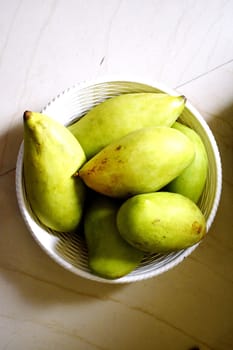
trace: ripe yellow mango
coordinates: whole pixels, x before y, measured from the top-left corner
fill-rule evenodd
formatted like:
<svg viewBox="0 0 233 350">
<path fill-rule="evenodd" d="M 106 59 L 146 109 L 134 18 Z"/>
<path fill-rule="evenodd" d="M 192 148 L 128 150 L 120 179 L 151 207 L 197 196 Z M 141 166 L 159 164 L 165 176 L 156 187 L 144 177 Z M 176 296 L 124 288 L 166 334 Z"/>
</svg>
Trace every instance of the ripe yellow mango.
<svg viewBox="0 0 233 350">
<path fill-rule="evenodd" d="M 112 142 L 137 129 L 149 126 L 171 126 L 176 120 L 182 112 L 184 108 L 186 100 L 184 96 L 172 96 L 162 93 L 129 93 L 110 98 L 99 104 L 93 108 L 83 117 L 73 124 L 68 127 L 80 143 L 83 148 L 88 160 L 103 148 Z"/>
<path fill-rule="evenodd" d="M 84 152 L 76 139 L 63 125 L 43 114 L 27 111 L 24 115 L 24 177 L 26 193 L 32 209 L 34 213 L 44 225 L 57 231 L 62 231 L 66 232 L 75 230 L 80 222 L 83 210 L 83 205 L 85 192 L 85 188 L 81 180 L 72 176 L 86 160 Z"/>
<path fill-rule="evenodd" d="M 202 213 L 195 203 L 183 195 L 167 192 L 157 192 L 155 193 L 141 194 L 132 197 L 123 203 L 118 212 L 117 217 L 117 226 L 120 233 L 125 240 L 133 246 L 145 252 L 158 253 L 164 253 L 186 248 L 193 245 L 201 240 L 204 236 L 206 232 L 206 226 L 205 219 Z"/>
<path fill-rule="evenodd" d="M 88 187 L 98 192 L 111 197 L 128 197 L 135 194 L 155 191 L 160 189 L 180 174 L 190 163 L 193 159 L 194 155 L 194 148 L 192 142 L 183 134 L 179 131 L 168 127 L 148 127 L 135 131 L 108 145 L 82 166 L 78 173 Z"/>
<path fill-rule="evenodd" d="M 141 260 L 144 254 L 139 250 L 133 247 L 122 238 L 116 226 L 116 215 L 119 208 L 119 204 L 114 202 L 113 199 L 98 195 L 94 195 L 90 200 L 84 216 L 84 230 L 88 251 L 88 264 L 91 271 L 95 274 L 108 279 L 112 279 L 119 278 L 129 273 L 137 267 Z"/>
<path fill-rule="evenodd" d="M 193 160 L 187 168 L 176 178 L 172 182 L 167 185 L 166 190 L 182 194 L 197 203 L 203 191 L 206 181 L 207 177 L 208 165 L 208 159 L 205 147 L 199 135 L 195 131 L 188 127 L 176 121 L 172 127 L 186 135 L 193 143 L 195 150 L 195 156 Z"/>
</svg>

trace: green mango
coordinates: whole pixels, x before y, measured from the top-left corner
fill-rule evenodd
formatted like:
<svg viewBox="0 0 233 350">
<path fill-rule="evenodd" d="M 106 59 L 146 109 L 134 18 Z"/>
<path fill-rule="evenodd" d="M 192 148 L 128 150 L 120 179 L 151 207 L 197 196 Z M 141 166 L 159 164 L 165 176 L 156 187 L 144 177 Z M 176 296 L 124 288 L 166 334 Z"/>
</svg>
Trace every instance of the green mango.
<svg viewBox="0 0 233 350">
<path fill-rule="evenodd" d="M 184 96 L 172 96 L 162 93 L 129 93 L 110 98 L 99 104 L 93 108 L 83 117 L 73 124 L 68 127 L 69 129 L 79 141 L 85 152 L 87 159 L 89 159 L 103 148 L 112 142 L 137 129 L 149 126 L 171 126 L 182 112 L 184 108 L 186 100 Z"/>
<path fill-rule="evenodd" d="M 84 185 L 80 179 L 72 176 L 86 160 L 84 152 L 77 140 L 69 131 L 66 127 L 54 120 L 40 113 L 26 111 L 24 114 L 24 178 L 26 193 L 32 209 L 34 213 L 43 224 L 52 229 L 58 231 L 72 231 L 76 229 L 82 216 L 85 191 Z"/>
<path fill-rule="evenodd" d="M 197 203 L 203 191 L 206 181 L 207 177 L 208 165 L 208 159 L 205 147 L 199 135 L 195 131 L 188 127 L 176 121 L 172 127 L 186 135 L 193 143 L 195 150 L 195 156 L 193 160 L 189 166 L 176 178 L 172 182 L 167 185 L 166 190 L 182 194 Z"/>
<path fill-rule="evenodd" d="M 124 202 L 117 213 L 117 226 L 119 231 L 123 238 L 133 246 L 145 252 L 156 253 L 163 253 L 175 251 L 189 247 L 199 242 L 204 236 L 206 232 L 206 225 L 204 216 L 196 204 L 188 198 L 176 193 L 164 192 L 156 192 L 154 193 L 142 194 L 134 196 Z"/>
<path fill-rule="evenodd" d="M 111 197 L 127 197 L 135 194 L 155 191 L 160 189 L 180 174 L 190 163 L 193 159 L 194 155 L 194 148 L 192 142 L 183 134 L 179 131 L 168 127 L 147 127 L 135 131 L 108 145 L 81 167 L 78 173 L 88 187 L 98 192 Z"/>
<path fill-rule="evenodd" d="M 120 235 L 116 226 L 116 215 L 119 208 L 119 204 L 114 202 L 112 199 L 102 196 L 97 195 L 92 198 L 84 216 L 84 230 L 88 251 L 88 261 L 89 267 L 93 273 L 102 277 L 109 279 L 119 278 L 129 273 L 135 269 L 140 262 L 144 254 L 142 252 L 128 244 Z"/>
</svg>

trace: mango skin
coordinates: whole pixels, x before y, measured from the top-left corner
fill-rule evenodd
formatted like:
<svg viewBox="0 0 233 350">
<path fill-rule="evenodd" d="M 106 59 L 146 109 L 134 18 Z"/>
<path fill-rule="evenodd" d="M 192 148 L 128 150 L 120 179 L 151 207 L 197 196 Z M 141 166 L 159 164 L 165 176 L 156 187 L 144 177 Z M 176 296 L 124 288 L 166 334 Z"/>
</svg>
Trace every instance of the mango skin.
<svg viewBox="0 0 233 350">
<path fill-rule="evenodd" d="M 188 127 L 176 121 L 172 127 L 186 135 L 193 143 L 195 150 L 195 156 L 193 160 L 189 166 L 175 179 L 167 185 L 166 190 L 182 194 L 197 203 L 203 191 L 206 182 L 208 169 L 208 159 L 205 147 L 199 135 L 195 131 Z"/>
<path fill-rule="evenodd" d="M 34 213 L 44 225 L 54 230 L 66 232 L 73 231 L 77 228 L 82 216 L 85 193 L 85 188 L 81 180 L 72 176 L 86 160 L 84 152 L 75 137 L 61 124 L 42 114 L 28 111 L 24 113 L 24 163 L 23 168 L 26 193 L 32 209 Z"/>
<path fill-rule="evenodd" d="M 78 140 L 83 148 L 88 160 L 103 148 L 112 142 L 137 129 L 149 126 L 171 126 L 183 111 L 186 100 L 184 96 L 172 96 L 162 93 L 132 93 L 116 96 L 108 99 L 91 109 L 86 115 L 70 126 L 68 128 Z"/>
<path fill-rule="evenodd" d="M 123 198 L 140 193 L 152 192 L 160 189 L 180 174 L 190 163 L 193 159 L 194 155 L 194 148 L 192 143 L 187 137 L 177 130 L 167 127 L 148 127 L 133 132 L 112 143 L 106 147 L 84 164 L 79 171 L 79 175 L 88 187 L 107 196 Z"/>
<path fill-rule="evenodd" d="M 158 192 L 154 193 L 142 194 L 132 197 L 123 203 L 118 212 L 117 217 L 117 226 L 119 231 L 123 238 L 133 246 L 145 252 L 156 253 L 165 253 L 175 251 L 189 247 L 200 241 L 204 236 L 206 232 L 206 225 L 204 216 L 196 204 L 189 199 L 179 194 L 167 192 Z"/>
<path fill-rule="evenodd" d="M 119 204 L 115 203 L 112 199 L 97 195 L 92 198 L 84 216 L 84 231 L 88 249 L 88 261 L 89 267 L 93 273 L 104 278 L 111 279 L 120 278 L 134 270 L 140 262 L 143 257 L 144 253 L 128 244 L 121 236 L 116 226 L 116 215 L 119 208 Z"/>
</svg>

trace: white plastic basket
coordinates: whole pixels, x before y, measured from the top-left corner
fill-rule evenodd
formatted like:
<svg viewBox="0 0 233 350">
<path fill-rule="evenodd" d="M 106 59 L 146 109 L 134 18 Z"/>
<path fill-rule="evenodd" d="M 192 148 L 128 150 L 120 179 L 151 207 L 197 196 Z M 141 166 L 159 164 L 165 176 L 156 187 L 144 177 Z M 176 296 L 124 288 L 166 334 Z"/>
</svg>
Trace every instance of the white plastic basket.
<svg viewBox="0 0 233 350">
<path fill-rule="evenodd" d="M 33 236 L 39 244 L 54 260 L 65 268 L 82 277 L 100 282 L 113 283 L 121 283 L 132 282 L 150 278 L 165 272 L 178 264 L 194 250 L 200 243 L 197 244 L 187 249 L 165 255 L 159 254 L 149 254 L 145 256 L 141 263 L 133 272 L 119 279 L 110 280 L 99 277 L 91 273 L 88 267 L 87 250 L 82 234 L 58 233 L 51 230 L 41 225 L 41 224 L 33 214 L 28 203 L 24 188 L 23 170 L 23 158 L 24 146 L 22 142 L 18 155 L 16 170 L 16 191 L 18 202 L 22 216 Z M 95 105 L 106 99 L 119 94 L 137 92 L 165 92 L 172 95 L 179 95 L 175 91 L 156 83 L 150 84 L 143 82 L 137 82 L 130 80 L 101 80 L 93 82 L 87 82 L 78 84 L 66 90 L 51 101 L 41 112 L 57 120 L 63 124 L 67 125 L 73 122 Z M 200 207 L 207 221 L 207 231 L 209 230 L 216 214 L 221 195 L 222 177 L 221 161 L 217 145 L 213 135 L 206 122 L 195 108 L 187 101 L 185 109 L 179 120 L 193 129 L 199 134 L 206 148 L 209 162 L 209 166 L 207 179 L 204 191 L 199 202 Z"/>
</svg>

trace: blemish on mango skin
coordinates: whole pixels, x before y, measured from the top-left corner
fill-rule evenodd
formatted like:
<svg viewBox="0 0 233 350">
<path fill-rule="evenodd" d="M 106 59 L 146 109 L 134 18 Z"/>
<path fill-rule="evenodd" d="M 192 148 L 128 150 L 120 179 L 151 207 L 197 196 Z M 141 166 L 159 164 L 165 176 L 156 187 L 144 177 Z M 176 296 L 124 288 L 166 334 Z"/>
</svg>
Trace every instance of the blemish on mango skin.
<svg viewBox="0 0 233 350">
<path fill-rule="evenodd" d="M 123 147 L 120 145 L 116 147 L 115 150 L 117 151 L 121 149 Z"/>
<path fill-rule="evenodd" d="M 193 232 L 194 232 L 198 234 L 200 234 L 202 231 L 202 225 L 201 225 L 196 221 L 194 221 L 192 225 L 192 228 Z"/>
<path fill-rule="evenodd" d="M 152 221 L 152 225 L 156 225 L 160 223 L 161 220 L 159 219 L 155 219 Z"/>
<path fill-rule="evenodd" d="M 87 170 L 86 174 L 89 176 L 96 174 L 99 172 L 104 171 L 105 169 L 105 164 L 107 163 L 108 159 L 109 158 L 105 158 L 101 160 L 100 164 L 96 165 L 94 165 L 89 169 Z"/>
<path fill-rule="evenodd" d="M 96 172 L 96 166 L 94 166 L 86 172 L 88 173 L 87 174 L 88 176 L 91 175 Z"/>
<path fill-rule="evenodd" d="M 101 160 L 101 164 L 106 164 L 108 160 L 108 158 L 104 158 Z"/>
</svg>

